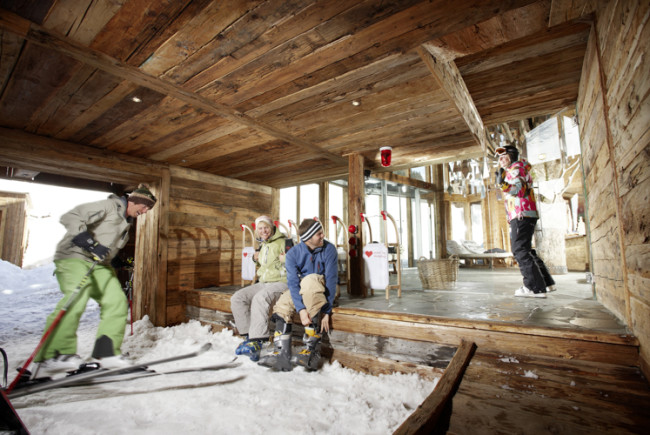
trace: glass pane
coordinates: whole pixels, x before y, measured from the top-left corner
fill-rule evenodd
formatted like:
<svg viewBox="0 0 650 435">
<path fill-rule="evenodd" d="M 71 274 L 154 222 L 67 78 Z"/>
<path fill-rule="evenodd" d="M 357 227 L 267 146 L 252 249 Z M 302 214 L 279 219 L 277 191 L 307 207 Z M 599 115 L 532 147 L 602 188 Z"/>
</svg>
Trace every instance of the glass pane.
<svg viewBox="0 0 650 435">
<path fill-rule="evenodd" d="M 300 186 L 300 212 L 299 217 L 300 221 L 305 219 L 317 217 L 321 220 L 328 217 L 326 216 L 319 216 L 319 188 L 318 184 L 309 184 Z M 298 226 L 301 223 L 297 222 Z"/>
<path fill-rule="evenodd" d="M 365 234 L 364 238 L 366 243 L 375 242 L 385 242 L 381 235 L 383 230 L 381 226 L 384 223 L 380 217 L 381 205 L 381 197 L 378 195 L 369 195 L 365 197 L 365 208 L 369 223 L 372 240 L 370 238 L 370 234 L 368 234 L 368 227 L 365 223 L 363 230 Z"/>
<path fill-rule="evenodd" d="M 324 220 L 326 218 L 331 219 L 332 214 L 345 221 L 343 198 L 343 187 L 330 183 L 329 184 L 329 208 L 328 215 L 323 217 Z M 343 244 L 343 236 L 345 238 L 347 229 L 342 227 L 338 224 L 335 226 L 333 221 L 330 220 L 328 240 L 333 241 L 337 240 L 338 244 Z M 339 237 L 337 238 L 337 228 L 338 226 Z"/>
<path fill-rule="evenodd" d="M 480 203 L 472 203 L 470 207 L 470 211 L 472 223 L 472 238 L 478 245 L 483 245 L 484 241 L 483 229 L 482 216 L 482 208 Z"/>
<path fill-rule="evenodd" d="M 286 188 L 280 189 L 280 214 L 279 218 L 282 223 L 289 227 L 289 220 L 296 221 L 298 217 L 297 216 L 297 188 L 295 187 Z"/>
<path fill-rule="evenodd" d="M 415 259 L 417 259 L 423 256 L 427 258 L 432 258 L 433 251 L 432 236 L 432 230 L 433 228 L 430 213 L 431 208 L 430 207 L 426 200 L 420 200 L 420 207 L 421 218 L 420 222 L 421 226 L 420 234 L 416 234 L 416 237 L 421 237 L 421 252 L 416 254 Z"/>
<path fill-rule="evenodd" d="M 452 237 L 453 240 L 460 241 L 465 240 L 466 228 L 464 216 L 464 211 L 463 206 L 456 203 L 452 203 L 451 211 Z"/>
<path fill-rule="evenodd" d="M 411 168 L 411 178 L 423 181 L 426 181 L 426 171 L 427 167 L 414 167 L 416 168 Z"/>
</svg>

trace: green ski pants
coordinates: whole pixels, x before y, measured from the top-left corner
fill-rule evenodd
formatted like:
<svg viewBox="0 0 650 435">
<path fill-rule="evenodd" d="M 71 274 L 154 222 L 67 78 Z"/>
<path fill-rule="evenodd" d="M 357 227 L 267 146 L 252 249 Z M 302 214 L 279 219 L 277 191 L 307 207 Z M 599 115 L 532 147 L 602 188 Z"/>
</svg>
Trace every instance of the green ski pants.
<svg viewBox="0 0 650 435">
<path fill-rule="evenodd" d="M 112 340 L 115 355 L 119 355 L 122 342 L 124 338 L 128 309 L 128 302 L 113 267 L 97 264 L 77 296 L 76 300 L 68 309 L 46 342 L 35 357 L 34 361 L 39 362 L 52 358 L 59 354 L 77 354 L 77 331 L 80 319 L 85 310 L 89 298 L 96 300 L 100 307 L 100 320 L 97 332 L 97 338 L 104 335 Z M 58 303 L 54 311 L 47 317 L 45 332 L 50 326 L 93 264 L 80 259 L 69 258 L 55 261 L 55 273 L 60 289 L 64 296 Z"/>
</svg>

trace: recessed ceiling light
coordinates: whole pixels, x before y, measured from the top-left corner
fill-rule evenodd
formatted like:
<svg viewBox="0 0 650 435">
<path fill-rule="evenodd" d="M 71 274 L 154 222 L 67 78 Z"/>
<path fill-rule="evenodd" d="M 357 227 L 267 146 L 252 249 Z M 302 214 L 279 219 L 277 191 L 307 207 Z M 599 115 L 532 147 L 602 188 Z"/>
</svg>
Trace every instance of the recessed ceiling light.
<svg viewBox="0 0 650 435">
<path fill-rule="evenodd" d="M 360 102 L 356 100 L 354 100 L 353 102 L 352 100 L 352 105 L 355 106 L 359 106 L 360 104 Z"/>
<path fill-rule="evenodd" d="M 139 97 L 135 96 L 133 98 L 132 96 L 132 101 L 138 103 L 140 103 L 142 101 Z"/>
</svg>

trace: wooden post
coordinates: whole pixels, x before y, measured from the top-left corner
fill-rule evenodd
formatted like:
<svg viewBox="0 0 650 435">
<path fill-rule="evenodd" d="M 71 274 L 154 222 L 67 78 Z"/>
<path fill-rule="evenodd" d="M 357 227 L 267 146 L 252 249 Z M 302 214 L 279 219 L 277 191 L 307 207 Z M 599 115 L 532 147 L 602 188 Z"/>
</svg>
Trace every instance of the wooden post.
<svg viewBox="0 0 650 435">
<path fill-rule="evenodd" d="M 412 218 L 414 212 L 411 199 L 407 195 L 406 202 L 407 224 L 407 240 L 408 238 L 407 261 L 408 267 L 413 267 L 414 253 L 414 245 L 416 242 L 413 236 L 414 232 Z M 419 227 L 416 231 L 420 231 Z M 401 267 L 399 264 L 397 267 Z M 415 212 L 418 213 L 417 209 Z"/>
<path fill-rule="evenodd" d="M 444 198 L 444 164 L 439 164 L 432 167 L 433 171 L 432 183 L 435 187 L 434 215 L 435 223 L 435 235 L 434 258 L 439 259 L 446 257 L 446 242 L 447 238 L 446 225 L 446 214 Z"/>
<path fill-rule="evenodd" d="M 348 191 L 348 225 L 356 225 L 359 230 L 357 237 L 361 242 L 363 229 L 360 214 L 365 212 L 364 167 L 363 155 L 356 153 L 348 155 L 349 160 Z M 361 254 L 361 246 L 357 246 L 357 256 L 350 258 L 350 276 L 349 291 L 351 295 L 367 297 L 367 290 L 363 283 L 363 264 Z"/>
<path fill-rule="evenodd" d="M 330 216 L 328 215 L 329 209 L 329 183 L 327 181 L 319 183 L 319 219 L 320 217 L 324 233 L 327 237 L 329 234 Z"/>
<path fill-rule="evenodd" d="M 157 183 L 148 183 L 151 189 L 158 199 L 157 204 L 148 212 L 136 220 L 136 247 L 135 256 L 133 317 L 135 321 L 147 314 L 154 326 L 167 326 L 167 248 L 168 214 L 170 186 L 171 182 L 169 169 L 163 169 L 161 181 Z"/>
<path fill-rule="evenodd" d="M 272 204 L 271 215 L 272 219 L 279 219 L 280 211 L 280 190 L 274 188 L 272 191 Z M 286 224 L 286 222 L 283 223 Z"/>
</svg>

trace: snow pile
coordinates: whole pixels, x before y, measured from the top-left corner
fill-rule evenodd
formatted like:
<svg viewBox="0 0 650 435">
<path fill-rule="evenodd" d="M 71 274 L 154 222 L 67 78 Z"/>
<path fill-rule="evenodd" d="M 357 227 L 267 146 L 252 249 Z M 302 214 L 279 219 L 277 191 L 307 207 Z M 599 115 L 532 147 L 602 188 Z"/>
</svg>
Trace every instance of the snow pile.
<svg viewBox="0 0 650 435">
<path fill-rule="evenodd" d="M 374 377 L 343 368 L 338 363 L 326 364 L 320 371 L 311 373 L 300 367 L 286 373 L 271 371 L 239 356 L 238 366 L 224 370 L 176 373 L 125 381 L 52 390 L 14 399 L 13 404 L 31 433 L 104 434 L 171 434 L 186 433 L 209 434 L 290 434 L 317 433 L 340 434 L 388 434 L 393 432 L 433 390 L 437 381 L 426 381 L 414 375 L 394 374 Z M 0 290 L 11 288 L 11 293 L 0 292 L 0 327 L 2 346 L 10 356 L 10 374 L 28 357 L 38 342 L 46 317 L 60 297 L 56 281 L 51 278 L 52 264 L 30 271 L 15 270 L 0 261 Z M 222 364 L 232 361 L 240 339 L 227 330 L 217 333 L 195 321 L 168 328 L 154 327 L 147 318 L 134 323 L 134 334 L 129 336 L 129 327 L 122 348 L 136 362 L 145 362 L 195 351 L 208 342 L 213 348 L 195 358 L 158 365 L 151 368 L 161 372 L 182 368 Z M 79 355 L 87 358 L 92 349 L 99 308 L 89 306 L 79 330 Z"/>
</svg>

